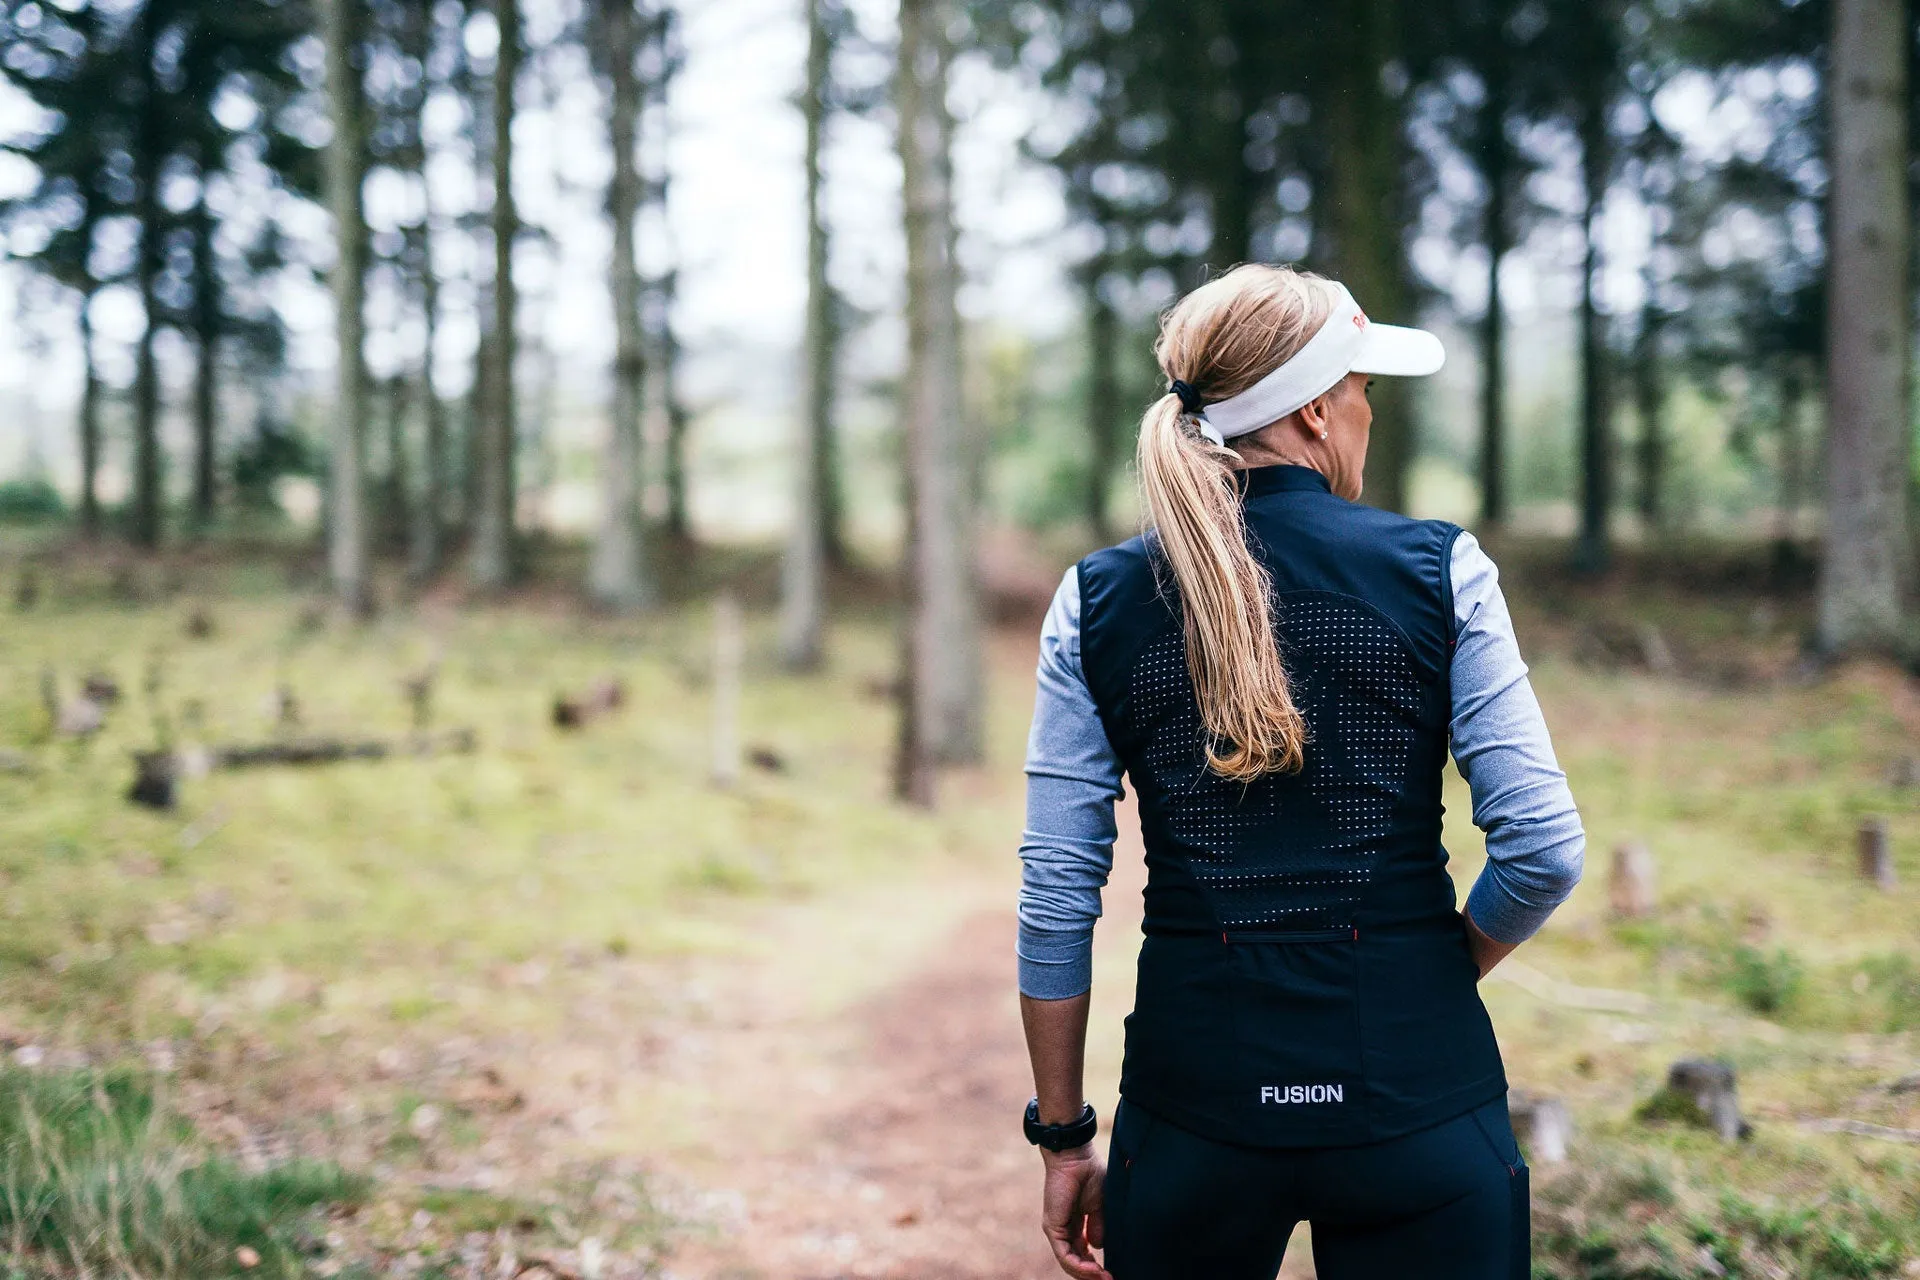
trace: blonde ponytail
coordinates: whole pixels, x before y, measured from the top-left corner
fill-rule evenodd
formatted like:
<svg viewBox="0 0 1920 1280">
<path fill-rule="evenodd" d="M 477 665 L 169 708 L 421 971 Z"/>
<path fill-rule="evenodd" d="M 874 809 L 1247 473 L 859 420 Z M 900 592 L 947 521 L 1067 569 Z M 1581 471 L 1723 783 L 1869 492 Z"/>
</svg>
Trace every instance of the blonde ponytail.
<svg viewBox="0 0 1920 1280">
<path fill-rule="evenodd" d="M 1238 782 L 1302 768 L 1307 728 L 1293 699 L 1273 628 L 1271 580 L 1249 549 L 1234 473 L 1238 455 L 1200 435 L 1199 419 L 1171 392 L 1149 407 L 1139 432 L 1138 467 L 1146 507 L 1181 599 L 1188 666 L 1208 740 L 1207 763 L 1215 773 Z M 1319 278 L 1284 268 L 1250 265 L 1237 268 L 1187 296 L 1163 320 L 1156 354 L 1167 377 L 1184 381 L 1210 402 L 1238 394 L 1297 352 L 1326 319 L 1331 299 Z"/>
</svg>

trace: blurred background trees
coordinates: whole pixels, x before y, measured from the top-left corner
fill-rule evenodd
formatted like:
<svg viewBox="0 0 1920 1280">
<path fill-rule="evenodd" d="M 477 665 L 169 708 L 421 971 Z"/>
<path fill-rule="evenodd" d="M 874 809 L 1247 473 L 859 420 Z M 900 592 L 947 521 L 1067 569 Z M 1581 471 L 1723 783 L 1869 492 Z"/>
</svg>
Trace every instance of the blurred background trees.
<svg viewBox="0 0 1920 1280">
<path fill-rule="evenodd" d="M 1212 272 L 1246 259 L 1298 262 L 1346 281 L 1371 312 L 1446 330 L 1459 371 L 1449 393 L 1382 385 L 1368 500 L 1566 537 L 1571 568 L 1604 572 L 1622 538 L 1643 546 L 1694 529 L 1700 475 L 1741 476 L 1743 531 L 1773 541 L 1781 573 L 1819 556 L 1821 649 L 1907 648 L 1912 570 L 1912 9 L 1900 0 L 1373 0 L 1340 8 L 1247 0 L 794 0 L 794 122 L 803 204 L 763 212 L 803 245 L 792 367 L 780 373 L 793 452 L 767 502 L 791 508 L 783 579 L 785 661 L 804 669 L 822 660 L 831 574 L 903 550 L 921 746 L 936 761 L 976 757 L 980 538 L 1007 524 L 1068 529 L 1082 543 L 1121 536 L 1133 521 L 1125 462 L 1134 412 L 1157 388 L 1147 353 L 1157 310 Z M 695 530 L 691 492 L 702 481 L 680 319 L 675 192 L 684 167 L 728 161 L 673 144 L 686 19 L 669 0 L 122 0 L 10 0 L 0 5 L 9 169 L 0 214 L 19 304 L 15 347 L 77 350 L 70 459 L 58 487 L 79 532 L 151 547 L 273 513 L 282 476 L 312 480 L 339 600 L 362 613 L 385 562 L 424 584 L 458 562 L 474 589 L 502 589 L 552 532 L 592 531 L 585 593 L 613 610 L 644 609 Z M 1075 323 L 1012 335 L 966 300 L 996 270 L 992 203 L 967 194 L 969 137 L 1009 102 L 1027 121 L 999 168 L 1049 174 L 1062 222 L 1047 244 Z M 836 265 L 873 247 L 836 236 L 836 129 L 888 130 L 901 200 L 891 297 L 851 303 Z M 611 355 L 597 387 L 564 378 L 546 319 L 580 284 L 559 279 L 582 216 L 604 227 Z M 850 531 L 856 447 L 846 425 L 879 404 L 893 423 L 878 449 L 902 466 L 894 537 Z M 589 94 L 604 127 L 594 138 L 540 134 L 570 93 Z M 333 356 L 290 290 L 330 287 Z M 570 475 L 592 492 L 584 518 L 555 515 Z M 1529 315 L 1565 318 L 1516 331 L 1509 318 L 1522 295 Z"/>
</svg>

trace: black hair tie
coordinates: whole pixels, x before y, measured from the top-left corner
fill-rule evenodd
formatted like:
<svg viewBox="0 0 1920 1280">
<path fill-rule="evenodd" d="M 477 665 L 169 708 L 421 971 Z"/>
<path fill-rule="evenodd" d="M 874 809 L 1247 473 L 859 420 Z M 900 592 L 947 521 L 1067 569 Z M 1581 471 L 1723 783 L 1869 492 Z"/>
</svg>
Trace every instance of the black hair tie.
<svg viewBox="0 0 1920 1280">
<path fill-rule="evenodd" d="M 1203 397 L 1191 384 L 1179 379 L 1173 379 L 1168 387 L 1169 392 L 1177 396 L 1186 414 L 1199 414 L 1204 405 Z"/>
</svg>

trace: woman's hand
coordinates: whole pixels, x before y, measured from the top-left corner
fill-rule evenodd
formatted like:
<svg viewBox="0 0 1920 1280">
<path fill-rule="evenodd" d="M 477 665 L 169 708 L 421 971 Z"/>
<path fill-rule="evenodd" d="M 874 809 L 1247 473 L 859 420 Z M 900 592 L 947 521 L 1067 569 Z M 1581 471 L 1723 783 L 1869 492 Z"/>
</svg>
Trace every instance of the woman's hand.
<svg viewBox="0 0 1920 1280">
<path fill-rule="evenodd" d="M 1103 1192 L 1104 1166 L 1091 1143 L 1082 1147 L 1058 1153 L 1041 1150 L 1046 1167 L 1043 1194 L 1043 1229 L 1061 1270 L 1079 1280 L 1112 1280 L 1092 1252 L 1104 1244 Z"/>
</svg>

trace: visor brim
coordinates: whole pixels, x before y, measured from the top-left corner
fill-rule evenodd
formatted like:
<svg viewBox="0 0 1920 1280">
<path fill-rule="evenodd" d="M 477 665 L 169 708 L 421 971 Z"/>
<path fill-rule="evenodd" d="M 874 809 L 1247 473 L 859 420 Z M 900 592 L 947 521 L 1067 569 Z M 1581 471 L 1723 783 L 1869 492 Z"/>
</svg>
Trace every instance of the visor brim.
<svg viewBox="0 0 1920 1280">
<path fill-rule="evenodd" d="M 1350 371 L 1385 376 L 1426 376 L 1438 372 L 1445 364 L 1445 349 L 1439 338 L 1428 330 L 1374 323 L 1368 325 L 1359 351 Z"/>
</svg>

